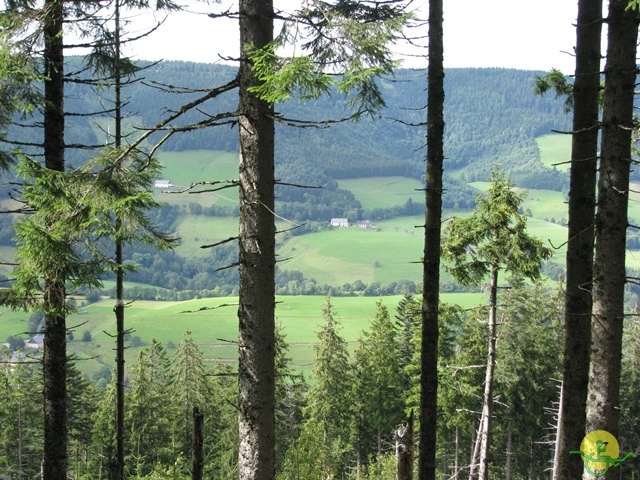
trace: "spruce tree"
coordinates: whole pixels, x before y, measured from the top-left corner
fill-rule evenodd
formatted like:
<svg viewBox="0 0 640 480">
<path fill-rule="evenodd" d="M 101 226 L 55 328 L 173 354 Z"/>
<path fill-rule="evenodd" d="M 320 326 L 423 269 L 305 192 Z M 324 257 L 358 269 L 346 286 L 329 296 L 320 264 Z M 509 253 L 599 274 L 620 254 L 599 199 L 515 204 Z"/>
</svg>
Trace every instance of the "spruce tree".
<svg viewBox="0 0 640 480">
<path fill-rule="evenodd" d="M 496 358 L 497 298 L 499 273 L 503 271 L 515 277 L 538 279 L 542 261 L 551 256 L 551 250 L 526 231 L 526 217 L 518 212 L 524 195 L 515 192 L 509 179 L 500 170 L 492 174 L 492 182 L 486 196 L 478 196 L 478 205 L 470 218 L 452 218 L 446 227 L 442 250 L 443 257 L 446 261 L 445 267 L 457 281 L 466 286 L 482 284 L 489 276 L 489 315 L 487 341 L 488 347 L 481 418 L 469 479 L 488 480 L 488 460 L 493 400 L 493 381 Z"/>
<path fill-rule="evenodd" d="M 172 401 L 176 409 L 175 428 L 178 435 L 178 442 L 181 446 L 181 450 L 185 455 L 190 452 L 192 440 L 192 412 L 195 407 L 207 417 L 215 415 L 215 405 L 210 405 L 209 400 L 214 396 L 205 367 L 202 353 L 191 337 L 191 332 L 187 331 L 184 335 L 183 341 L 179 344 L 167 373 L 171 384 L 170 388 Z"/>
<path fill-rule="evenodd" d="M 359 459 L 366 459 L 373 454 L 381 455 L 385 449 L 384 445 L 392 440 L 396 425 L 404 419 L 404 409 L 405 401 L 403 389 L 403 373 L 398 356 L 397 331 L 386 307 L 379 300 L 376 305 L 376 313 L 368 332 L 365 332 L 355 353 L 355 366 L 356 378 L 353 391 L 357 406 L 355 414 L 357 421 L 356 439 Z"/>
<path fill-rule="evenodd" d="M 307 405 L 304 411 L 308 424 L 312 424 L 311 428 L 321 432 L 322 450 L 321 462 L 324 467 L 337 475 L 344 469 L 344 456 L 349 447 L 349 431 L 353 410 L 352 388 L 354 383 L 354 373 L 351 366 L 346 341 L 339 335 L 339 325 L 329 297 L 322 310 L 325 324 L 318 333 L 318 344 L 314 345 L 316 360 L 310 377 L 314 383 L 307 395 Z"/>
</svg>

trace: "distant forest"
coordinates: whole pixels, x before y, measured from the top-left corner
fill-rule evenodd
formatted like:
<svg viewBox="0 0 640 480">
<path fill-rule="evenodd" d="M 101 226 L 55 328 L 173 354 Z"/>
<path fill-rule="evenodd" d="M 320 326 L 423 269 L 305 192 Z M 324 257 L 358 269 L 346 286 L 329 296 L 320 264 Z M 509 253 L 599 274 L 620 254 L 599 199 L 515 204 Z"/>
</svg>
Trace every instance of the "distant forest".
<svg viewBox="0 0 640 480">
<path fill-rule="evenodd" d="M 569 118 L 563 113 L 563 103 L 553 98 L 534 96 L 533 87 L 537 72 L 508 69 L 447 69 L 445 80 L 445 138 L 446 172 L 465 171 L 462 183 L 450 179 L 445 205 L 472 208 L 473 194 L 463 183 L 489 179 L 495 164 L 501 164 L 517 186 L 561 191 L 567 182 L 566 174 L 545 167 L 540 163 L 535 138 L 555 130 L 569 130 Z M 287 183 L 324 185 L 331 179 L 397 175 L 420 179 L 424 177 L 425 137 L 426 72 L 422 70 L 401 70 L 381 83 L 387 106 L 377 118 L 362 116 L 360 120 L 333 124 L 328 128 L 297 128 L 278 122 L 276 153 L 279 179 Z M 236 74 L 233 66 L 170 61 L 149 66 L 139 74 L 142 80 L 126 87 L 127 111 L 134 112 L 128 121 L 130 127 L 150 127 L 182 105 L 202 95 L 204 91 L 225 84 Z M 237 132 L 233 124 L 213 128 L 205 128 L 174 135 L 161 148 L 172 151 L 197 150 L 238 151 Z M 276 106 L 282 119 L 309 121 L 335 120 L 347 116 L 347 108 L 338 93 L 329 98 L 302 103 L 292 99 Z M 110 132 L 96 128 L 96 116 L 69 117 L 67 144 L 100 145 L 105 143 Z M 69 83 L 66 104 L 70 112 L 82 114 L 103 110 L 101 99 L 92 88 L 81 83 Z M 179 125 L 194 124 L 219 113 L 236 111 L 238 94 L 230 92 L 206 103 L 204 107 L 181 118 Z M 80 57 L 70 58 L 69 72 L 77 71 L 80 79 L 84 74 Z M 87 154 L 86 150 L 78 149 L 67 154 L 70 163 L 83 161 Z M 40 135 L 38 128 L 20 132 L 21 138 Z M 159 132 L 148 141 L 152 144 L 167 132 Z"/>
</svg>

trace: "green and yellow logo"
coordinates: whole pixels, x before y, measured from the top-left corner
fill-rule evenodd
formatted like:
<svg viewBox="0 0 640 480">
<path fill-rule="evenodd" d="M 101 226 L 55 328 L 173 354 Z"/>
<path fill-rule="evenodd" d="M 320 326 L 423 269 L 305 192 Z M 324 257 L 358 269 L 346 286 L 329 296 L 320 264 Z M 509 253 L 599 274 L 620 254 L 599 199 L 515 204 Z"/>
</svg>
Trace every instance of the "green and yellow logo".
<svg viewBox="0 0 640 480">
<path fill-rule="evenodd" d="M 598 477 L 604 476 L 610 467 L 617 467 L 628 458 L 633 458 L 637 456 L 633 453 L 627 453 L 622 459 L 618 459 L 620 454 L 618 441 L 613 435 L 606 431 L 602 430 L 597 430 L 589 433 L 583 440 L 578 451 L 570 451 L 571 454 L 580 454 L 584 461 L 587 472 L 593 476 Z"/>
</svg>

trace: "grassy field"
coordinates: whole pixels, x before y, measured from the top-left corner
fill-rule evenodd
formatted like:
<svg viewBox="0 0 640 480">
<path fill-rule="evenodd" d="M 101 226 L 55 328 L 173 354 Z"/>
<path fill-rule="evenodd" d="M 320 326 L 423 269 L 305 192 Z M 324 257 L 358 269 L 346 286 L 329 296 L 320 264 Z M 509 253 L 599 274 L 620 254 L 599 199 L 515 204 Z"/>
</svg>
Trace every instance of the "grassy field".
<svg viewBox="0 0 640 480">
<path fill-rule="evenodd" d="M 424 192 L 419 190 L 424 188 L 422 184 L 417 180 L 404 177 L 372 177 L 361 179 L 352 179 L 340 180 L 338 183 L 340 188 L 351 191 L 361 203 L 364 209 L 386 208 L 398 205 L 404 205 L 410 197 L 413 201 L 419 204 L 424 202 Z"/>
<path fill-rule="evenodd" d="M 126 310 L 126 326 L 133 329 L 132 336 L 139 336 L 143 343 L 142 347 L 131 347 L 126 350 L 126 360 L 128 368 L 135 362 L 140 349 L 155 339 L 165 345 L 170 342 L 178 345 L 186 331 L 190 332 L 202 351 L 207 362 L 230 362 L 235 364 L 237 357 L 235 341 L 237 337 L 237 297 L 193 300 L 184 302 L 157 302 L 137 301 Z M 109 334 L 115 333 L 115 320 L 113 312 L 113 300 L 105 300 L 82 309 L 68 319 L 68 325 L 75 330 L 75 339 L 69 343 L 69 351 L 78 358 L 80 368 L 90 376 L 104 366 L 113 367 L 114 340 Z M 317 342 L 316 334 L 323 323 L 322 308 L 327 299 L 320 296 L 287 296 L 277 298 L 276 316 L 290 346 L 290 355 L 294 366 L 308 370 L 314 360 L 313 344 Z M 340 322 L 341 334 L 353 349 L 363 331 L 367 330 L 376 310 L 376 302 L 381 300 L 393 316 L 401 296 L 379 297 L 333 297 L 331 301 L 334 307 L 335 317 Z M 11 335 L 19 335 L 26 331 L 29 314 L 6 311 L 0 317 L 0 338 L 5 339 Z M 459 304 L 465 308 L 484 303 L 484 294 L 442 294 L 442 301 Z M 90 331 L 92 340 L 84 343 L 81 338 L 84 331 Z M 206 307 L 218 307 L 211 310 L 198 310 Z"/>
<path fill-rule="evenodd" d="M 204 245 L 210 245 L 216 242 L 238 235 L 238 217 L 213 217 L 200 215 L 196 216 L 182 216 L 178 222 L 177 227 L 177 234 L 182 242 L 175 250 L 177 254 L 189 258 L 200 257 L 204 257 L 208 255 L 211 250 L 200 248 Z"/>
<path fill-rule="evenodd" d="M 158 157 L 164 166 L 162 174 L 163 178 L 170 181 L 175 185 L 185 187 L 200 181 L 214 181 L 236 179 L 238 175 L 238 153 L 215 151 L 205 151 L 197 150 L 193 151 L 174 152 L 164 151 L 159 153 Z"/>
<path fill-rule="evenodd" d="M 420 260 L 423 248 L 423 215 L 398 217 L 376 223 L 378 230 L 363 230 L 356 227 L 334 229 L 288 238 L 277 246 L 280 258 L 291 258 L 279 264 L 281 269 L 301 270 L 307 278 L 315 278 L 318 282 L 339 285 L 357 280 L 386 284 L 404 279 L 420 282 L 422 278 Z M 235 298 L 220 298 L 177 303 L 165 302 L 137 302 L 127 310 L 127 323 L 146 345 L 154 338 L 161 342 L 178 344 L 186 330 L 191 331 L 208 361 L 236 361 L 234 340 L 237 336 L 236 305 L 231 305 L 194 313 L 182 313 L 203 307 L 235 303 Z M 93 358 L 81 363 L 83 370 L 90 374 L 104 365 L 113 366 L 113 339 L 104 332 L 114 332 L 113 301 L 108 300 L 90 306 L 69 319 L 69 326 L 75 327 L 76 337 L 70 344 L 70 350 L 80 358 Z M 280 297 L 276 317 L 287 335 L 294 364 L 305 369 L 313 362 L 312 344 L 322 319 L 321 309 L 324 297 Z M 160 155 L 166 164 L 163 177 L 181 187 L 200 180 L 223 180 L 237 177 L 237 155 L 223 152 L 164 152 Z M 557 223 L 567 217 L 565 197 L 559 192 L 530 190 L 522 207 L 533 215 L 528 219 L 529 231 L 555 248 L 554 261 L 563 264 L 567 230 Z M 410 198 L 417 202 L 422 198 L 419 182 L 410 179 L 373 177 L 340 181 L 340 187 L 350 189 L 366 208 L 383 208 L 403 204 Z M 177 226 L 182 243 L 176 251 L 180 255 L 194 258 L 208 253 L 199 247 L 237 235 L 239 219 L 186 215 L 182 215 Z M 376 299 L 369 297 L 341 298 L 336 296 L 333 300 L 337 316 L 342 321 L 342 333 L 352 346 L 374 315 Z M 181 205 L 186 212 L 190 202 L 207 206 L 219 202 L 237 202 L 237 192 L 225 189 L 224 198 L 211 194 L 157 194 L 160 200 Z M 567 136 L 549 135 L 538 139 L 543 161 L 549 165 L 556 163 L 568 152 Z M 28 314 L 5 311 L 0 313 L 0 340 L 26 331 Z M 445 295 L 442 300 L 467 306 L 483 302 L 483 295 Z M 640 221 L 640 192 L 640 185 L 632 185 L 629 216 Z M 640 252 L 627 252 L 627 265 L 640 269 Z M 7 262 L 14 260 L 12 249 L 0 248 L 0 260 Z M 390 310 L 394 310 L 400 297 L 387 297 L 382 300 Z M 140 348 L 128 348 L 127 353 L 128 366 L 135 360 Z M 92 334 L 92 342 L 82 342 L 80 338 L 86 329 Z M 443 218 L 471 213 L 444 211 Z M 472 184 L 481 190 L 487 187 L 487 182 Z"/>
<path fill-rule="evenodd" d="M 190 203 L 197 203 L 205 207 L 215 204 L 224 205 L 237 205 L 238 195 L 236 188 L 229 188 L 215 192 L 199 193 L 175 193 L 197 182 L 211 182 L 238 179 L 238 157 L 236 153 L 217 151 L 185 151 L 183 152 L 161 152 L 158 156 L 164 167 L 162 173 L 163 178 L 173 183 L 176 187 L 171 189 L 174 193 L 159 192 L 156 197 L 159 201 L 186 206 Z M 192 191 L 209 189 L 214 187 L 200 186 Z"/>
<path fill-rule="evenodd" d="M 554 133 L 542 136 L 536 139 L 540 153 L 541 160 L 544 165 L 550 167 L 554 167 L 560 171 L 567 171 L 570 167 L 569 163 L 571 154 L 571 135 L 566 135 Z"/>
</svg>

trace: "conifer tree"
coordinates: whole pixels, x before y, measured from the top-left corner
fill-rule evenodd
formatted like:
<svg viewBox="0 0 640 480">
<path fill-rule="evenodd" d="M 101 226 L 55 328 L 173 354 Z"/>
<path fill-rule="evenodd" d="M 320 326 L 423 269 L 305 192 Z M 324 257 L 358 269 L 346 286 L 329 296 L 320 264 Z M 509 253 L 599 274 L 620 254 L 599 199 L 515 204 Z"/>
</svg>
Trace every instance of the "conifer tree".
<svg viewBox="0 0 640 480">
<path fill-rule="evenodd" d="M 442 199 L 443 188 L 442 183 L 444 159 L 444 102 L 445 98 L 444 83 L 444 69 L 443 0 L 430 0 L 429 5 L 429 27 L 427 105 L 427 145 L 425 198 L 426 202 L 423 265 L 421 364 L 420 429 L 419 437 L 421 446 L 419 458 L 419 480 L 435 480 L 436 472 L 437 393 L 438 387 L 439 282 L 440 274 Z"/>
<path fill-rule="evenodd" d="M 598 183 L 598 200 L 596 218 L 596 240 L 594 270 L 592 341 L 587 408 L 587 431 L 605 430 L 617 437 L 619 430 L 621 360 L 624 314 L 624 295 L 626 280 L 625 256 L 631 156 L 631 133 L 634 127 L 634 100 L 637 69 L 636 58 L 640 12 L 633 8 L 628 8 L 628 0 L 610 0 L 608 15 L 608 38 L 603 103 L 601 156 Z M 611 469 L 602 477 L 608 480 L 617 478 L 616 469 Z"/>
<path fill-rule="evenodd" d="M 496 389 L 500 395 L 501 402 L 507 406 L 498 417 L 507 436 L 511 436 L 510 448 L 507 452 L 508 464 L 512 469 L 505 469 L 505 478 L 532 477 L 546 469 L 552 453 L 544 444 L 552 435 L 548 427 L 554 420 L 551 407 L 558 401 L 557 379 L 561 370 L 561 356 L 558 347 L 562 342 L 562 324 L 564 300 L 564 292 L 560 284 L 553 290 L 537 282 L 531 285 L 513 281 L 503 298 L 504 320 L 498 328 L 501 355 L 497 358 L 496 373 Z"/>
<path fill-rule="evenodd" d="M 376 314 L 371 324 L 369 332 L 365 332 L 355 353 L 355 366 L 356 378 L 354 386 L 354 394 L 357 404 L 355 415 L 358 424 L 356 434 L 358 457 L 365 460 L 372 454 L 382 455 L 384 443 L 391 441 L 395 428 L 405 417 L 404 412 L 403 374 L 398 357 L 397 331 L 386 307 L 379 300 L 376 305 Z"/>
<path fill-rule="evenodd" d="M 132 369 L 131 392 L 128 403 L 126 423 L 128 427 L 129 435 L 128 449 L 129 454 L 127 463 L 131 474 L 142 476 L 149 474 L 158 462 L 163 465 L 174 465 L 176 458 L 172 440 L 175 436 L 174 420 L 176 412 L 169 387 L 169 372 L 170 363 L 163 346 L 154 339 L 149 346 L 140 352 L 138 362 Z M 115 405 L 112 405 L 112 418 L 115 419 Z"/>
<path fill-rule="evenodd" d="M 602 13 L 602 0 L 579 0 L 578 5 L 576 33 L 576 58 L 575 77 L 572 93 L 572 103 L 574 108 L 568 216 L 568 244 L 566 262 L 567 268 L 566 291 L 563 380 L 553 474 L 555 480 L 580 477 L 584 464 L 579 457 L 568 453 L 580 443 L 585 434 L 585 409 L 587 396 L 590 349 L 590 332 L 592 296 L 590 285 L 593 277 L 594 217 L 596 197 L 595 193 L 598 147 Z"/>
<path fill-rule="evenodd" d="M 8 475 L 19 472 L 24 478 L 37 476 L 40 472 L 43 449 L 42 431 L 44 419 L 41 393 L 43 385 L 42 370 L 37 365 L 24 362 L 18 363 L 9 363 L 8 361 L 1 366 L 0 378 L 2 382 L 0 389 L 3 400 L 0 409 L 0 454 L 5 460 Z M 3 470 L 0 464 L 0 472 Z"/>
<path fill-rule="evenodd" d="M 396 309 L 395 322 L 397 331 L 398 351 L 398 357 L 400 365 L 403 370 L 411 363 L 415 355 L 415 337 L 416 331 L 420 328 L 421 314 L 421 305 L 420 300 L 416 298 L 410 293 L 406 293 L 399 302 Z M 407 383 L 406 388 L 410 387 Z"/>
<path fill-rule="evenodd" d="M 500 170 L 492 174 L 492 183 L 486 196 L 478 196 L 478 206 L 469 219 L 454 218 L 450 220 L 446 228 L 442 251 L 443 258 L 447 261 L 445 268 L 463 285 L 480 285 L 489 275 L 489 316 L 487 341 L 488 347 L 482 411 L 475 450 L 469 475 L 470 479 L 488 480 L 488 459 L 493 399 L 493 380 L 496 358 L 497 299 L 499 272 L 503 271 L 515 277 L 535 279 L 539 277 L 541 262 L 552 254 L 549 248 L 544 247 L 541 241 L 526 232 L 526 217 L 518 212 L 524 195 L 514 192 L 510 181 Z"/>
<path fill-rule="evenodd" d="M 294 29 L 287 24 L 278 39 L 274 42 L 273 23 L 275 16 L 272 0 L 241 0 L 239 4 L 240 48 L 238 125 L 240 137 L 240 159 L 239 312 L 239 426 L 240 434 L 239 477 L 243 480 L 273 479 L 275 464 L 274 384 L 275 326 L 274 314 L 275 304 L 275 245 L 274 104 L 299 91 L 304 99 L 316 98 L 329 91 L 332 73 L 342 73 L 338 88 L 341 93 L 354 95 L 348 100 L 358 114 L 374 112 L 385 105 L 375 80 L 380 74 L 392 72 L 395 64 L 391 58 L 389 44 L 398 34 L 406 19 L 403 4 L 371 5 L 361 2 L 311 2 L 290 19 Z M 280 46 L 301 44 L 308 54 L 300 57 L 279 58 L 275 50 Z"/>
<path fill-rule="evenodd" d="M 304 412 L 311 429 L 317 429 L 321 432 L 322 450 L 322 465 L 337 475 L 344 466 L 343 457 L 349 446 L 349 429 L 351 422 L 353 404 L 352 391 L 354 376 L 350 363 L 346 342 L 340 335 L 338 330 L 339 326 L 329 297 L 326 302 L 323 308 L 323 316 L 326 323 L 318 333 L 318 344 L 314 345 L 316 360 L 312 371 L 311 378 L 314 383 L 307 395 L 307 405 Z"/>
<path fill-rule="evenodd" d="M 214 395 L 204 366 L 202 353 L 191 337 L 191 332 L 187 331 L 184 335 L 183 341 L 179 344 L 167 373 L 171 383 L 171 397 L 176 409 L 177 415 L 175 421 L 182 452 L 186 453 L 190 452 L 192 437 L 192 417 L 193 407 L 197 408 L 207 417 L 215 415 L 215 406 L 210 404 L 210 400 Z"/>
<path fill-rule="evenodd" d="M 277 327 L 275 338 L 276 344 L 275 368 L 276 374 L 275 412 L 276 424 L 276 460 L 277 470 L 282 466 L 288 449 L 294 442 L 298 438 L 303 419 L 304 396 L 308 388 L 303 374 L 294 370 L 289 364 L 291 359 L 288 355 L 288 345 L 285 334 L 281 328 Z"/>
</svg>

